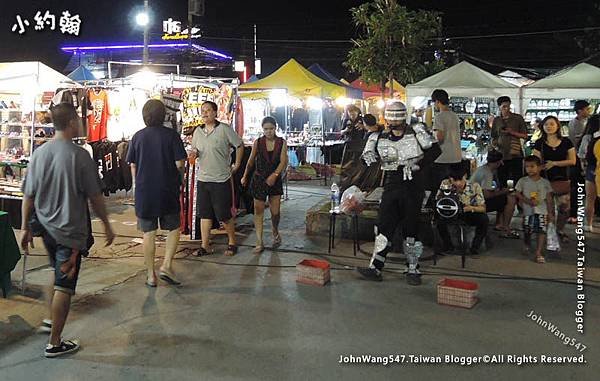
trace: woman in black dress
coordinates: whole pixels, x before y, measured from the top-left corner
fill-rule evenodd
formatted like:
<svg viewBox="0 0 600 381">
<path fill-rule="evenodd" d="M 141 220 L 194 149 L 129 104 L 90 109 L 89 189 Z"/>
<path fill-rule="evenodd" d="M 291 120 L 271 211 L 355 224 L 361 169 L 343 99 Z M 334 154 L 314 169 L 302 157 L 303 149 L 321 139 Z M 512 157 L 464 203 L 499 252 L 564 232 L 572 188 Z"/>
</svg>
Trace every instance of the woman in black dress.
<svg viewBox="0 0 600 381">
<path fill-rule="evenodd" d="M 287 167 L 288 160 L 287 151 L 287 144 L 283 138 L 276 136 L 276 120 L 271 117 L 265 117 L 262 122 L 264 135 L 255 141 L 241 182 L 244 187 L 248 184 L 249 173 L 256 164 L 255 170 L 250 183 L 250 189 L 254 199 L 254 219 L 257 238 L 254 253 L 259 254 L 264 250 L 263 237 L 263 228 L 265 204 L 268 196 L 271 213 L 273 240 L 272 246 L 277 248 L 281 243 L 281 237 L 279 233 L 280 210 L 281 196 L 283 192 L 283 186 L 281 176 L 283 172 Z"/>
<path fill-rule="evenodd" d="M 570 181 L 569 172 L 569 168 L 576 164 L 576 150 L 568 137 L 562 137 L 561 132 L 561 126 L 559 120 L 553 116 L 548 116 L 542 120 L 543 131 L 540 139 L 536 141 L 533 151 L 533 154 L 541 159 L 545 170 L 542 173 L 547 180 L 551 182 L 554 193 L 555 203 L 558 208 L 556 226 L 558 234 L 563 243 L 567 243 L 568 239 L 564 231 L 565 226 L 569 215 L 570 205 L 570 185 L 564 185 Z"/>
</svg>

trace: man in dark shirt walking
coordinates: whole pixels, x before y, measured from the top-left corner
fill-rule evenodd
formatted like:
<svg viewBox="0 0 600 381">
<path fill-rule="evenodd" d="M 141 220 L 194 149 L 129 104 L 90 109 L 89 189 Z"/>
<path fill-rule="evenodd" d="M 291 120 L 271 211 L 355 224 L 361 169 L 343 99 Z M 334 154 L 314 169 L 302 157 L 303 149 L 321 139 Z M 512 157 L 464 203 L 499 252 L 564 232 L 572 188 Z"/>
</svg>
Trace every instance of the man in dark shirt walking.
<svg viewBox="0 0 600 381">
<path fill-rule="evenodd" d="M 156 287 L 156 276 L 154 269 L 156 233 L 160 223 L 160 228 L 168 231 L 164 261 L 159 271 L 160 278 L 168 283 L 175 285 L 180 284 L 173 272 L 171 265 L 180 237 L 180 213 L 179 194 L 186 153 L 181 139 L 175 130 L 163 126 L 166 113 L 165 105 L 157 100 L 148 100 L 144 106 L 142 112 L 146 127 L 134 134 L 127 156 L 127 162 L 131 164 L 132 176 L 135 180 L 135 209 L 138 220 L 138 229 L 143 232 L 143 242 L 147 276 L 146 284 L 151 287 Z"/>
</svg>

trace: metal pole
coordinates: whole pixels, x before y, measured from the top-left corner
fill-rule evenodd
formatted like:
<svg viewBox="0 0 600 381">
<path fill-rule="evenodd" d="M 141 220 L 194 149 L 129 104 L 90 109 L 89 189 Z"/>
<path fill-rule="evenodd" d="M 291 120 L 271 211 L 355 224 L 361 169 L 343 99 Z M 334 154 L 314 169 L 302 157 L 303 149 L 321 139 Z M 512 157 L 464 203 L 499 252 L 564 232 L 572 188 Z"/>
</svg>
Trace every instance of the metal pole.
<svg viewBox="0 0 600 381">
<path fill-rule="evenodd" d="M 188 50 L 189 60 L 186 72 L 187 72 L 188 76 L 192 74 L 192 62 L 193 58 L 192 45 L 192 26 L 193 22 L 192 5 L 192 1 L 194 0 L 188 0 Z"/>
<path fill-rule="evenodd" d="M 144 27 L 144 37 L 143 58 L 143 64 L 146 65 L 148 64 L 149 56 L 148 52 L 149 38 L 149 21 Z M 144 10 L 145 14 L 149 17 L 149 7 L 148 0 L 144 0 Z"/>
<path fill-rule="evenodd" d="M 256 63 L 257 55 L 257 28 L 255 23 L 254 25 L 254 60 Z"/>
</svg>

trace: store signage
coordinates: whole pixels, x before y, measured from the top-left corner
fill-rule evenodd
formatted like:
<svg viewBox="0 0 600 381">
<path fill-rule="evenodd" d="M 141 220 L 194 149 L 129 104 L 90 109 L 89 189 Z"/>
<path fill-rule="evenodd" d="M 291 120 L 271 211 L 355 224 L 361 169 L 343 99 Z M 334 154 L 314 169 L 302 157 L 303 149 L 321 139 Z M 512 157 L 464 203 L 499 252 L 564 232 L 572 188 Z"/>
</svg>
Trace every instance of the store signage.
<svg viewBox="0 0 600 381">
<path fill-rule="evenodd" d="M 163 33 L 162 40 L 184 40 L 190 38 L 189 32 L 188 28 L 182 31 L 182 25 L 181 21 L 176 21 L 171 18 L 167 20 L 163 21 Z M 191 27 L 191 38 L 198 38 L 201 37 L 199 28 Z"/>
<path fill-rule="evenodd" d="M 77 36 L 79 35 L 81 24 L 81 20 L 79 15 L 73 15 L 68 11 L 63 11 L 58 23 L 59 28 L 62 34 L 69 34 Z M 46 9 L 44 14 L 38 10 L 34 17 L 35 24 L 34 29 L 39 32 L 44 30 L 47 26 L 51 30 L 55 30 L 56 26 L 56 16 Z M 23 19 L 20 14 L 15 17 L 17 22 L 12 27 L 12 32 L 15 33 L 24 34 L 30 25 L 29 19 Z"/>
<path fill-rule="evenodd" d="M 214 102 L 218 93 L 218 89 L 213 87 L 201 86 L 195 86 L 197 87 L 187 88 L 182 92 L 183 105 L 182 122 L 184 128 L 197 126 L 203 123 L 202 117 L 201 106 L 206 101 L 212 101 Z"/>
</svg>

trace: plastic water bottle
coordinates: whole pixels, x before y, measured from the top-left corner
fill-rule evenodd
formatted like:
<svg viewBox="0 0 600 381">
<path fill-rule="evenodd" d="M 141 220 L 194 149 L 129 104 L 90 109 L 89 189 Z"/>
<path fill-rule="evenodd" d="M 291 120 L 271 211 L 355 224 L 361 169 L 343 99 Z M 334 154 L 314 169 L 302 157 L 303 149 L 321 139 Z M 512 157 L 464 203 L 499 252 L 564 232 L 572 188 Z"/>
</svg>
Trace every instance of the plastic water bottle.
<svg viewBox="0 0 600 381">
<path fill-rule="evenodd" d="M 340 189 L 336 183 L 331 184 L 331 207 L 330 211 L 335 213 L 339 213 L 340 209 Z"/>
</svg>

